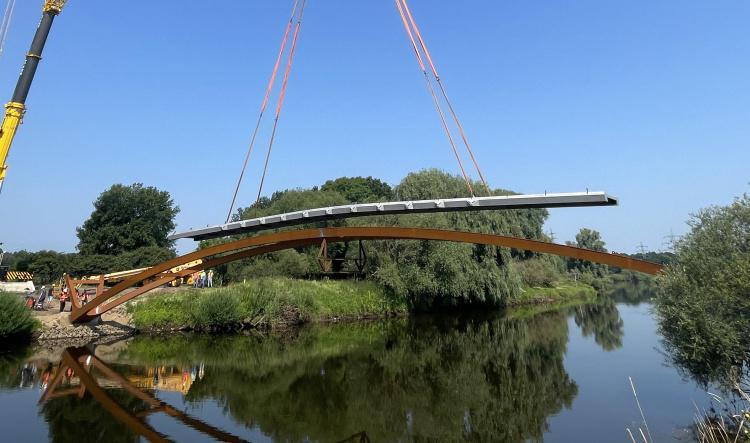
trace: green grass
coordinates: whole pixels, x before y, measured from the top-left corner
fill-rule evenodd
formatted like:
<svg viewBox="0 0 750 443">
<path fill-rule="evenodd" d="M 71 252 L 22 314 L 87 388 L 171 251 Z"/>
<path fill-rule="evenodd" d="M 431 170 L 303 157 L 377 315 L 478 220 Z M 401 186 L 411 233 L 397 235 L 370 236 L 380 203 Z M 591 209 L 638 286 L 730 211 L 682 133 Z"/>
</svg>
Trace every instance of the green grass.
<svg viewBox="0 0 750 443">
<path fill-rule="evenodd" d="M 186 327 L 199 330 L 229 329 L 242 324 L 265 327 L 271 327 L 315 321 L 323 321 L 340 317 L 349 318 L 372 317 L 407 313 L 406 303 L 387 294 L 385 290 L 371 282 L 337 281 L 315 281 L 270 277 L 253 280 L 246 283 L 220 288 L 199 290 L 190 288 L 176 293 L 162 295 L 156 294 L 143 301 L 128 305 L 135 326 L 141 329 L 169 329 Z"/>
<path fill-rule="evenodd" d="M 26 340 L 30 338 L 32 334 L 39 326 L 38 321 L 33 318 L 30 310 L 26 308 L 21 297 L 15 294 L 0 292 L 0 339 L 11 339 Z"/>
<path fill-rule="evenodd" d="M 508 302 L 508 306 L 535 304 L 539 303 L 558 302 L 570 300 L 592 300 L 596 297 L 597 293 L 596 289 L 589 285 L 581 282 L 565 281 L 555 283 L 553 287 L 524 287 L 520 296 Z"/>
<path fill-rule="evenodd" d="M 167 294 L 156 293 L 139 302 L 129 304 L 128 309 L 137 328 L 144 330 L 190 329 L 208 331 L 237 329 L 240 325 L 264 328 L 312 322 L 323 322 L 337 319 L 379 317 L 405 314 L 409 311 L 405 299 L 390 295 L 388 291 L 371 281 L 307 280 L 273 277 L 265 277 L 226 287 L 202 290 L 190 288 Z M 522 294 L 510 302 L 508 306 L 526 306 L 530 305 L 570 303 L 594 300 L 597 292 L 590 286 L 579 282 L 562 282 L 553 287 L 525 287 Z"/>
</svg>

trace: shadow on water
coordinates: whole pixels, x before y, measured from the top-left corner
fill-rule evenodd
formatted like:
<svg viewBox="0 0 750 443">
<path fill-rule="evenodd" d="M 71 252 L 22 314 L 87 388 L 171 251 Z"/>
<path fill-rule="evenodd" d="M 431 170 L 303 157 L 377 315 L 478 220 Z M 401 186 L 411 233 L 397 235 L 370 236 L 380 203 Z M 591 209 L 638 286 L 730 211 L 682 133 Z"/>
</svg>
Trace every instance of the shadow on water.
<svg viewBox="0 0 750 443">
<path fill-rule="evenodd" d="M 548 427 L 548 418 L 571 406 L 579 388 L 566 371 L 563 362 L 568 340 L 568 315 L 606 351 L 622 346 L 622 321 L 612 300 L 600 303 L 523 316 L 512 313 L 462 316 L 427 316 L 370 323 L 311 327 L 299 331 L 293 336 L 183 336 L 137 337 L 115 352 L 68 347 L 55 365 L 36 362 L 31 375 L 30 364 L 18 364 L 1 383 L 7 387 L 35 381 L 44 387 L 40 407 L 53 441 L 80 441 L 92 438 L 109 441 L 134 441 L 139 435 L 155 441 L 166 438 L 149 419 L 152 413 L 164 413 L 207 436 L 226 441 L 243 441 L 156 398 L 155 390 L 181 391 L 188 406 L 213 401 L 236 422 L 275 440 L 298 441 L 492 440 L 497 441 L 541 440 Z"/>
</svg>

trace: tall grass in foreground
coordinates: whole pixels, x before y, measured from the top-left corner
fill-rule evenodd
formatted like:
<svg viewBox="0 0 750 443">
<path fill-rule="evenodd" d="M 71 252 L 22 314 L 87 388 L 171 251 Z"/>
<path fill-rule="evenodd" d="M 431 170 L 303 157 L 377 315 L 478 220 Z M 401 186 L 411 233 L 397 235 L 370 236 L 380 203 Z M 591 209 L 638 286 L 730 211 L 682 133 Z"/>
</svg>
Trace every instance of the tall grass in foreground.
<svg viewBox="0 0 750 443">
<path fill-rule="evenodd" d="M 314 281 L 280 278 L 260 278 L 241 284 L 221 288 L 197 290 L 192 288 L 170 294 L 156 294 L 143 301 L 129 305 L 128 310 L 132 313 L 135 326 L 141 329 L 161 329 L 184 328 L 203 330 L 229 329 L 248 326 L 259 327 L 271 327 L 344 317 L 357 317 L 380 316 L 405 313 L 407 309 L 405 301 L 392 297 L 383 289 L 371 282 L 335 281 Z"/>
<path fill-rule="evenodd" d="M 750 381 L 746 380 L 740 383 L 735 383 L 733 391 L 734 399 L 725 399 L 714 393 L 708 393 L 713 405 L 707 410 L 701 410 L 695 404 L 696 412 L 694 423 L 695 436 L 700 443 L 727 443 L 750 442 Z M 637 395 L 632 379 L 630 379 L 634 397 L 643 421 L 644 428 L 638 427 L 636 431 L 626 428 L 629 439 L 632 443 L 650 443 L 654 441 L 648 429 L 648 425 Z"/>
<path fill-rule="evenodd" d="M 734 389 L 737 398 L 730 400 L 726 400 L 715 394 L 709 393 L 714 405 L 707 411 L 702 411 L 697 408 L 695 423 L 697 436 L 701 443 L 733 443 L 750 441 L 750 382 L 746 381 L 742 384 L 736 383 Z"/>
<path fill-rule="evenodd" d="M 37 327 L 38 323 L 32 316 L 30 310 L 26 308 L 22 299 L 18 295 L 0 292 L 0 339 L 28 339 Z"/>
</svg>

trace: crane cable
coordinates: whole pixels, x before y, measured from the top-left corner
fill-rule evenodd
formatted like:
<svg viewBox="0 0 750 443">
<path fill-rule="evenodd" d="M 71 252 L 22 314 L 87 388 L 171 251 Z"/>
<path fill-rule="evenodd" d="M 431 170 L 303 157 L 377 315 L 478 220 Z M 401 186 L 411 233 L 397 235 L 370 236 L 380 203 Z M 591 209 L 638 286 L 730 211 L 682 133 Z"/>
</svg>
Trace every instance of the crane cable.
<svg viewBox="0 0 750 443">
<path fill-rule="evenodd" d="M 471 195 L 474 196 L 474 193 L 471 181 L 467 175 L 459 154 L 449 127 L 446 120 L 438 99 L 431 82 L 425 65 L 422 57 L 420 53 L 412 31 L 409 25 L 400 0 L 395 0 L 398 9 L 407 34 L 410 40 L 416 56 L 417 60 L 424 75 L 427 87 L 432 97 L 435 107 L 447 136 L 467 187 Z"/>
<path fill-rule="evenodd" d="M 273 127 L 264 163 L 264 167 L 259 186 L 256 200 L 256 204 L 259 202 L 268 167 L 270 155 L 272 150 L 278 123 L 285 95 L 288 80 L 292 65 L 299 33 L 306 0 L 302 0 L 289 53 L 283 81 L 276 109 L 276 112 Z"/>
<path fill-rule="evenodd" d="M 299 2 L 299 0 L 295 0 L 290 18 L 287 24 L 280 48 L 276 60 L 265 94 L 257 121 L 248 148 L 232 199 L 225 224 L 229 222 L 244 175 L 259 129 L 261 121 L 269 99 L 270 94 L 273 88 L 282 56 L 284 52 L 293 23 Z"/>
<path fill-rule="evenodd" d="M 448 97 L 444 86 L 418 27 L 409 8 L 406 0 L 395 0 L 403 4 L 403 10 L 408 18 L 410 24 L 413 29 L 421 48 L 424 53 L 433 74 L 455 123 L 476 170 L 488 194 L 491 195 L 492 193 L 482 173 L 477 160 L 469 143 L 463 127 L 451 102 Z"/>
<path fill-rule="evenodd" d="M 8 0 L 0 27 L 0 56 L 3 53 L 6 40 L 15 5 L 15 0 Z"/>
</svg>

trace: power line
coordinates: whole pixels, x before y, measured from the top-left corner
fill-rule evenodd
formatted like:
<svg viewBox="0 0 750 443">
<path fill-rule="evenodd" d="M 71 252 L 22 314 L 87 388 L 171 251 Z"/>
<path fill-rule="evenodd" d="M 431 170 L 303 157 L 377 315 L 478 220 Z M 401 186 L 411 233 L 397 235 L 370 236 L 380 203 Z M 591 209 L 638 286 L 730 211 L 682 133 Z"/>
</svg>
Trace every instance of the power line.
<svg viewBox="0 0 750 443">
<path fill-rule="evenodd" d="M 676 244 L 680 237 L 679 236 L 674 234 L 671 228 L 670 230 L 670 234 L 663 237 L 667 240 L 663 244 L 667 246 L 667 248 L 670 252 L 674 252 Z"/>
</svg>

